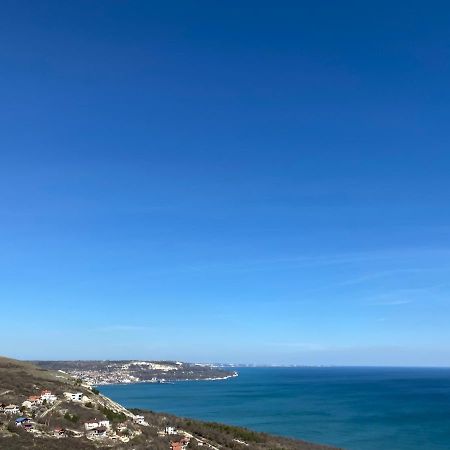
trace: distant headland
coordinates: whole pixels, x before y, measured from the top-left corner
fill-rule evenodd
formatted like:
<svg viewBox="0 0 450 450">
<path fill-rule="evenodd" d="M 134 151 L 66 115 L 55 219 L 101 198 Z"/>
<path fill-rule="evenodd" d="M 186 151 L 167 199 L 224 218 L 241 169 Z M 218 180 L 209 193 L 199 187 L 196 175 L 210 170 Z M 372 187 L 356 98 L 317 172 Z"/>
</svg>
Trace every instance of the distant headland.
<svg viewBox="0 0 450 450">
<path fill-rule="evenodd" d="M 120 360 L 79 360 L 77 361 L 33 361 L 33 363 L 48 370 L 61 371 L 79 379 L 89 385 L 121 384 L 130 383 L 161 383 L 198 380 L 222 380 L 238 376 L 236 371 L 216 367 L 215 365 L 190 363 L 175 361 Z"/>
</svg>

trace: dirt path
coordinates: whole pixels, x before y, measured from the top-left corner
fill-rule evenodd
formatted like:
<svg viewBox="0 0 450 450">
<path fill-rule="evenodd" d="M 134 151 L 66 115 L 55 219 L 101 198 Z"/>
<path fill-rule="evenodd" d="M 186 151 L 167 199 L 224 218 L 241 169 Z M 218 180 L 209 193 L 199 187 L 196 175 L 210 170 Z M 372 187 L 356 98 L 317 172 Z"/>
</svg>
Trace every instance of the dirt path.
<svg viewBox="0 0 450 450">
<path fill-rule="evenodd" d="M 190 439 L 194 439 L 199 442 L 200 442 L 205 446 L 209 447 L 211 449 L 216 450 L 220 450 L 219 448 L 213 445 L 206 440 L 207 439 L 197 437 L 186 431 L 182 430 L 180 430 L 184 435 L 185 437 L 189 437 Z"/>
<path fill-rule="evenodd" d="M 52 404 L 52 406 L 43 413 L 41 414 L 40 418 L 44 418 L 49 412 L 53 410 L 62 403 L 62 400 L 58 400 Z"/>
</svg>

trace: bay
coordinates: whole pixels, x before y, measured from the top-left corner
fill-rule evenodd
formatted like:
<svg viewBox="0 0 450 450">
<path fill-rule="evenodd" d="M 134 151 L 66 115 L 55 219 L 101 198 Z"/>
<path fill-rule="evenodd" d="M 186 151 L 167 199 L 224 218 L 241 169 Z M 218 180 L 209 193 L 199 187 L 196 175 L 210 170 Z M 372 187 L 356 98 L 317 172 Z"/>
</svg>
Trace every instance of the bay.
<svg viewBox="0 0 450 450">
<path fill-rule="evenodd" d="M 405 450 L 419 449 L 434 450 L 450 449 L 450 369 L 440 368 L 375 368 L 341 367 L 297 368 L 265 367 L 261 368 L 238 368 L 239 377 L 220 381 L 205 381 L 179 382 L 172 384 L 148 384 L 110 385 L 98 387 L 102 393 L 126 406 L 170 413 L 181 416 L 244 426 L 255 430 L 338 446 L 351 450 L 377 450 L 382 449 Z"/>
</svg>

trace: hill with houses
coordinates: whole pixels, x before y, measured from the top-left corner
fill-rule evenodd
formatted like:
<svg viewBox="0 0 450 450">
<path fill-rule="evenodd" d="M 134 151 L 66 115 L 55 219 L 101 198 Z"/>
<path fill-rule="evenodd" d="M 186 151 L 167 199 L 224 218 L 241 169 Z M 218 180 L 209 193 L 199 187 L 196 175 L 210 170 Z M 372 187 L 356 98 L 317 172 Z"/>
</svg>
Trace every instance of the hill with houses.
<svg viewBox="0 0 450 450">
<path fill-rule="evenodd" d="M 207 380 L 224 379 L 237 376 L 237 371 L 220 368 L 211 365 L 190 363 L 175 361 L 118 360 L 105 360 L 101 361 L 91 360 L 83 361 L 33 361 L 33 363 L 41 367 L 51 370 L 60 370 L 80 379 L 86 383 L 95 385 L 143 382 L 168 382 L 194 380 Z"/>
<path fill-rule="evenodd" d="M 83 383 L 80 379 L 59 371 L 51 371 L 30 363 L 0 357 L 0 447 L 10 450 L 21 449 L 79 449 L 87 450 L 101 448 L 171 450 L 210 449 L 214 450 L 229 449 L 246 449 L 323 450 L 331 448 L 323 446 L 255 432 L 242 428 L 215 423 L 204 422 L 148 411 L 130 410 L 102 395 L 93 386 Z"/>
</svg>

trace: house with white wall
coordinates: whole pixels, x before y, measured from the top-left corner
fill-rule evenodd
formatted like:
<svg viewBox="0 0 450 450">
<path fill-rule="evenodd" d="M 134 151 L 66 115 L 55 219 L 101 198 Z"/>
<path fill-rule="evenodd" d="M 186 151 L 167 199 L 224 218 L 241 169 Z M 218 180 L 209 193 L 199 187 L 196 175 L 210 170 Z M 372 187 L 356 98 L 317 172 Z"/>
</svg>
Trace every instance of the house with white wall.
<svg viewBox="0 0 450 450">
<path fill-rule="evenodd" d="M 93 430 L 99 427 L 99 426 L 98 422 L 94 421 L 89 421 L 91 422 L 86 422 L 84 425 L 86 431 Z"/>
<path fill-rule="evenodd" d="M 64 392 L 64 396 L 70 401 L 77 402 L 81 402 L 83 397 L 83 393 L 79 392 L 74 393 L 68 392 Z"/>
<path fill-rule="evenodd" d="M 4 409 L 4 413 L 7 414 L 18 414 L 19 412 L 19 407 L 16 405 L 14 405 L 10 404 L 12 405 L 7 405 Z"/>
<path fill-rule="evenodd" d="M 99 427 L 103 427 L 107 429 L 110 429 L 110 421 L 108 420 L 100 420 L 98 423 Z"/>
<path fill-rule="evenodd" d="M 41 392 L 40 398 L 42 401 L 46 401 L 48 403 L 54 403 L 57 399 L 56 395 L 54 395 L 50 392 L 52 391 L 45 390 Z"/>
</svg>

